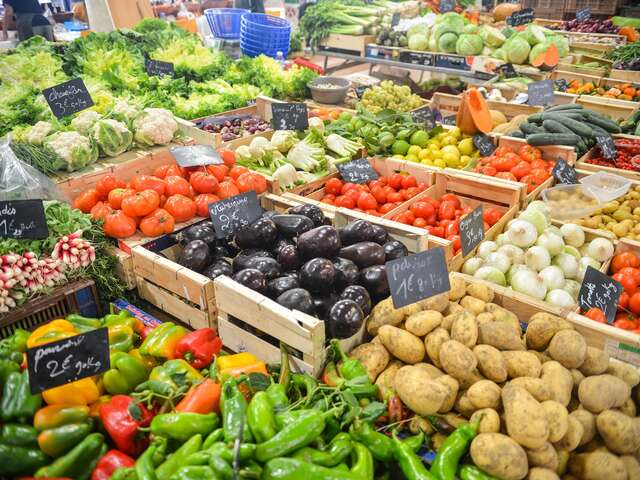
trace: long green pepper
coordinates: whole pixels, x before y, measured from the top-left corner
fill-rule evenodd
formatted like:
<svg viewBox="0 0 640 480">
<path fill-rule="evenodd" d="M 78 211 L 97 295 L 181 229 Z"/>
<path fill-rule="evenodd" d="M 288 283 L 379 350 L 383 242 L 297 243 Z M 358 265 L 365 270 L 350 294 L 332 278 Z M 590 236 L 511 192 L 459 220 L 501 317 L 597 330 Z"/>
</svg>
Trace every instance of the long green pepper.
<svg viewBox="0 0 640 480">
<path fill-rule="evenodd" d="M 368 378 L 368 372 L 361 362 L 355 358 L 347 356 L 341 348 L 339 340 L 335 339 L 331 339 L 331 345 L 341 361 L 338 365 L 338 371 L 345 380 L 352 380 L 363 376 Z"/>
<path fill-rule="evenodd" d="M 347 433 L 342 432 L 335 436 L 325 450 L 320 450 L 310 447 L 304 447 L 293 453 L 292 457 L 310 463 L 326 467 L 332 467 L 344 461 L 353 450 L 353 443 L 350 437 Z"/>
<path fill-rule="evenodd" d="M 458 470 L 459 461 L 467 451 L 470 443 L 476 435 L 478 423 L 474 422 L 461 425 L 454 432 L 448 436 L 439 449 L 433 462 L 431 468 L 431 472 L 440 480 L 453 480 Z"/>
<path fill-rule="evenodd" d="M 265 391 L 260 391 L 255 393 L 248 406 L 247 413 L 247 424 L 251 432 L 258 443 L 264 442 L 270 439 L 277 433 L 272 406 L 269 400 L 268 395 Z"/>
<path fill-rule="evenodd" d="M 220 408 L 222 415 L 222 422 L 225 442 L 234 442 L 242 433 L 242 441 L 247 442 L 252 442 L 252 437 L 250 429 L 246 424 L 247 416 L 247 403 L 245 398 L 238 388 L 235 378 L 230 377 L 223 383 L 220 401 Z"/>
<path fill-rule="evenodd" d="M 302 479 L 307 480 L 362 480 L 359 475 L 344 470 L 337 467 L 332 468 L 328 468 L 304 462 L 298 459 L 281 457 L 272 459 L 266 464 L 262 474 L 262 480 L 298 480 Z"/>
<path fill-rule="evenodd" d="M 474 465 L 464 465 L 459 468 L 458 475 L 461 480 L 498 480 L 497 478 L 486 473 Z"/>
<path fill-rule="evenodd" d="M 373 457 L 369 449 L 364 445 L 358 442 L 354 442 L 354 455 L 355 459 L 352 467 L 350 471 L 351 473 L 356 475 L 363 480 L 373 480 L 374 476 L 374 462 Z"/>
<path fill-rule="evenodd" d="M 6 422 L 13 421 L 17 421 L 21 423 L 30 423 L 35 413 L 42 406 L 42 395 L 38 394 L 32 395 L 30 391 L 28 375 L 27 369 L 21 372 L 11 372 L 8 376 L 4 386 L 2 400 L 0 403 L 0 419 Z"/>
<path fill-rule="evenodd" d="M 398 439 L 394 433 L 392 438 L 393 446 L 393 455 L 407 480 L 437 480 L 437 477 L 428 470 L 424 465 L 421 459 L 412 451 L 410 446 Z"/>
<path fill-rule="evenodd" d="M 393 442 L 391 438 L 383 434 L 376 431 L 369 423 L 356 420 L 350 428 L 349 433 L 352 439 L 366 445 L 372 453 L 375 459 L 381 461 L 386 462 L 392 459 L 393 455 Z"/>
<path fill-rule="evenodd" d="M 156 469 L 156 475 L 159 480 L 169 480 L 172 475 L 184 464 L 187 457 L 199 451 L 202 445 L 202 435 L 196 434 L 184 443 L 165 461 Z"/>
</svg>

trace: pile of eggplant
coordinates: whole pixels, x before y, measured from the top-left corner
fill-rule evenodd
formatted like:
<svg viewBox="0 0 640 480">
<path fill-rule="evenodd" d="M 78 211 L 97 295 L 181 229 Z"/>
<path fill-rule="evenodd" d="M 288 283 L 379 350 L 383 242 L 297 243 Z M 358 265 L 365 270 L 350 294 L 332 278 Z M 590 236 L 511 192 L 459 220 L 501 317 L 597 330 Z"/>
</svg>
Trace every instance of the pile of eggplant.
<svg viewBox="0 0 640 480">
<path fill-rule="evenodd" d="M 329 225 L 322 211 L 314 205 L 301 205 L 290 209 L 286 215 L 267 211 L 255 222 L 236 231 L 232 239 L 216 239 L 212 222 L 203 222 L 182 231 L 180 240 L 184 248 L 177 262 L 212 279 L 222 275 L 230 276 L 239 283 L 271 298 L 281 305 L 307 313 L 325 321 L 327 338 L 348 338 L 357 333 L 376 302 L 390 295 L 384 262 L 408 255 L 406 247 L 400 242 L 390 238 L 385 229 L 366 221 L 356 220 L 339 230 Z"/>
</svg>

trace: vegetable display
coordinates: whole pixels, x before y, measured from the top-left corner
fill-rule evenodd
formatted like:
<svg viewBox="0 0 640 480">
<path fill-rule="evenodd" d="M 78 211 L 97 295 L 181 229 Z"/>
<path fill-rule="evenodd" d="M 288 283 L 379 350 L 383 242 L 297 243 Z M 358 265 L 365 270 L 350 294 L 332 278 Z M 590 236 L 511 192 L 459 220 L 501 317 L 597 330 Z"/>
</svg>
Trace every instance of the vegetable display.
<svg viewBox="0 0 640 480">
<path fill-rule="evenodd" d="M 596 146 L 593 157 L 585 159 L 587 163 L 637 172 L 640 171 L 640 164 L 638 163 L 640 152 L 640 140 L 623 138 L 613 140 L 616 147 L 616 157 L 612 159 L 608 159 L 603 156 L 600 147 Z"/>
<path fill-rule="evenodd" d="M 575 79 L 568 83 L 568 87 L 564 91 L 568 93 L 584 95 L 590 95 L 607 98 L 613 98 L 630 101 L 640 101 L 640 92 L 638 92 L 636 87 L 629 83 L 624 83 L 615 87 L 595 87 L 592 82 L 585 82 Z"/>
<path fill-rule="evenodd" d="M 580 22 L 576 19 L 563 22 L 559 29 L 561 30 L 574 32 L 597 33 L 606 34 L 604 33 L 617 34 L 619 29 L 616 25 L 614 25 L 610 19 L 604 20 L 590 19 Z"/>
<path fill-rule="evenodd" d="M 640 70 L 640 57 L 639 53 L 640 49 L 640 41 L 635 41 L 626 45 L 620 46 L 606 54 L 606 58 L 614 61 L 613 68 L 620 69 L 633 70 L 635 71 Z"/>
</svg>

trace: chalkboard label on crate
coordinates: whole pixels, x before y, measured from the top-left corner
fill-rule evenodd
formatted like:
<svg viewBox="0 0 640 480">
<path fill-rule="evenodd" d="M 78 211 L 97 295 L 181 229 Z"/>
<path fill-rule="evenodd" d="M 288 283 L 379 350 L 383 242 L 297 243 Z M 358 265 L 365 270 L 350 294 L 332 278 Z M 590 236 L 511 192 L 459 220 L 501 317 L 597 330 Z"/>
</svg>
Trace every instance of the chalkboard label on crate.
<svg viewBox="0 0 640 480">
<path fill-rule="evenodd" d="M 473 136 L 473 143 L 478 150 L 481 156 L 486 157 L 491 155 L 495 151 L 496 145 L 492 142 L 491 138 L 484 134 L 477 134 Z"/>
<path fill-rule="evenodd" d="M 145 62 L 145 68 L 148 75 L 161 77 L 166 75 L 167 76 L 174 77 L 174 64 L 169 62 L 147 59 Z"/>
<path fill-rule="evenodd" d="M 483 206 L 480 204 L 477 208 L 460 220 L 459 225 L 460 237 L 463 257 L 467 256 L 484 238 L 484 229 Z"/>
<path fill-rule="evenodd" d="M 177 164 L 182 167 L 188 167 L 208 165 L 218 165 L 224 163 L 217 151 L 212 145 L 193 145 L 189 146 L 171 147 L 169 150 L 175 159 Z"/>
<path fill-rule="evenodd" d="M 435 127 L 435 120 L 433 112 L 429 106 L 425 106 L 417 109 L 411 112 L 411 116 L 416 123 L 424 123 L 426 129 L 430 130 Z"/>
<path fill-rule="evenodd" d="M 441 13 L 445 13 L 454 10 L 455 4 L 455 0 L 441 0 L 440 3 L 439 8 Z"/>
<path fill-rule="evenodd" d="M 273 103 L 271 107 L 272 109 L 272 119 L 274 130 L 304 130 L 308 128 L 308 114 L 306 104 L 302 103 Z"/>
<path fill-rule="evenodd" d="M 511 63 L 507 63 L 500 65 L 497 69 L 499 74 L 500 74 L 506 78 L 513 78 L 518 76 L 517 72 L 516 71 Z"/>
<path fill-rule="evenodd" d="M 542 105 L 553 104 L 555 99 L 554 94 L 554 85 L 552 80 L 544 80 L 542 81 L 532 82 L 527 85 L 528 91 L 528 99 L 527 103 L 530 105 Z"/>
<path fill-rule="evenodd" d="M 552 173 L 557 182 L 563 184 L 578 184 L 578 178 L 576 170 L 571 166 L 562 158 L 558 158 L 553 168 Z"/>
<path fill-rule="evenodd" d="M 511 26 L 517 26 L 527 24 L 533 22 L 534 18 L 534 10 L 531 8 L 525 8 L 511 14 L 511 15 L 506 18 L 506 23 Z"/>
<path fill-rule="evenodd" d="M 585 8 L 580 10 L 576 13 L 576 17 L 575 17 L 578 22 L 584 22 L 590 19 L 591 13 L 591 12 L 590 8 Z"/>
<path fill-rule="evenodd" d="M 27 363 L 31 393 L 35 394 L 62 385 L 105 372 L 110 368 L 110 354 L 107 328 L 101 328 L 36 347 L 27 350 Z"/>
<path fill-rule="evenodd" d="M 426 251 L 386 262 L 387 277 L 394 307 L 399 308 L 415 303 L 419 301 L 450 290 L 449 274 L 446 263 L 444 250 L 441 246 Z"/>
<path fill-rule="evenodd" d="M 400 21 L 400 18 L 401 16 L 399 12 L 394 12 L 396 13 L 393 13 L 391 21 L 391 26 L 394 27 L 398 25 Z"/>
<path fill-rule="evenodd" d="M 93 101 L 82 79 L 76 78 L 60 84 L 43 90 L 43 94 L 53 113 L 57 118 L 62 118 L 86 109 L 94 105 Z"/>
<path fill-rule="evenodd" d="M 234 234 L 240 228 L 247 226 L 260 218 L 263 212 L 255 192 L 251 191 L 224 199 L 214 203 L 208 204 L 209 212 L 216 234 L 218 238 L 225 238 Z"/>
<path fill-rule="evenodd" d="M 363 97 L 364 92 L 370 88 L 370 86 L 366 85 L 361 86 L 357 87 L 354 89 L 356 94 L 359 99 Z"/>
<path fill-rule="evenodd" d="M 366 158 L 362 158 L 343 163 L 340 163 L 336 165 L 344 181 L 352 183 L 363 184 L 379 178 L 379 174 L 374 169 Z"/>
<path fill-rule="evenodd" d="M 609 276 L 588 265 L 579 293 L 578 300 L 579 307 L 585 312 L 591 308 L 599 308 L 604 312 L 608 323 L 612 324 L 616 315 L 618 301 L 623 289 L 621 284 Z"/>
<path fill-rule="evenodd" d="M 42 200 L 15 200 L 11 201 L 0 201 L 0 238 L 31 239 L 43 239 L 48 237 L 48 227 Z"/>
<path fill-rule="evenodd" d="M 441 121 L 442 125 L 456 126 L 457 122 L 457 119 L 455 115 L 450 115 L 446 116 L 443 116 Z"/>
<path fill-rule="evenodd" d="M 596 135 L 596 140 L 598 145 L 602 151 L 604 157 L 608 159 L 616 159 L 617 155 L 617 150 L 613 139 L 611 135 Z"/>
</svg>

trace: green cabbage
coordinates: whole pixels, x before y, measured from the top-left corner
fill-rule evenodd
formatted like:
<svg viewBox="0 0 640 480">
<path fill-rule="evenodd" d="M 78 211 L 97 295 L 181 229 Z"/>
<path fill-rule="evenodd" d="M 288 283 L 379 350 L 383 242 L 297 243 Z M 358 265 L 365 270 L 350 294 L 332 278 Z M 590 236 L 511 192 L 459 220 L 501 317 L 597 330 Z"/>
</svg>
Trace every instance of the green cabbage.
<svg viewBox="0 0 640 480">
<path fill-rule="evenodd" d="M 515 38 L 509 40 L 505 45 L 505 49 L 508 62 L 516 64 L 521 64 L 527 61 L 530 51 L 531 47 L 527 41 L 520 37 L 516 36 Z"/>
<path fill-rule="evenodd" d="M 493 52 L 492 57 L 506 62 L 507 61 L 506 54 L 505 50 L 502 48 L 498 48 Z"/>
<path fill-rule="evenodd" d="M 445 33 L 450 32 L 457 34 L 464 29 L 465 23 L 463 17 L 454 12 L 448 12 L 436 19 L 436 23 L 433 32 L 437 39 Z"/>
<path fill-rule="evenodd" d="M 91 132 L 92 137 L 96 142 L 101 152 L 108 156 L 114 157 L 126 151 L 133 141 L 133 133 L 127 128 L 126 124 L 116 120 L 108 119 L 104 119 L 96 122 L 93 126 Z"/>
<path fill-rule="evenodd" d="M 419 23 L 412 26 L 408 29 L 407 33 L 407 37 L 410 37 L 416 34 L 422 34 L 426 36 L 428 36 L 429 28 L 427 24 L 423 23 Z"/>
<path fill-rule="evenodd" d="M 472 23 L 468 23 L 470 24 L 465 25 L 463 29 L 463 33 L 466 34 L 473 34 L 477 33 L 479 29 L 478 26 Z"/>
<path fill-rule="evenodd" d="M 408 38 L 408 48 L 412 50 L 418 50 L 422 51 L 427 50 L 428 46 L 428 40 L 426 35 L 420 34 L 414 34 Z"/>
<path fill-rule="evenodd" d="M 506 38 L 498 29 L 485 25 L 480 29 L 480 36 L 486 45 L 493 47 L 499 47 L 503 45 L 506 40 Z"/>
<path fill-rule="evenodd" d="M 452 53 L 456 53 L 456 45 L 458 37 L 455 33 L 448 32 L 439 37 L 438 42 L 438 50 L 443 52 Z"/>
<path fill-rule="evenodd" d="M 508 27 L 503 28 L 501 32 L 507 40 L 508 39 L 517 33 L 517 30 L 510 26 L 506 26 Z"/>
<path fill-rule="evenodd" d="M 543 29 L 535 25 L 529 24 L 523 34 L 523 36 L 528 42 L 531 46 L 534 46 L 545 41 L 545 35 Z"/>
<path fill-rule="evenodd" d="M 456 53 L 463 55 L 477 55 L 481 53 L 483 48 L 483 43 L 481 38 L 479 35 L 463 34 L 458 37 L 456 44 Z"/>
<path fill-rule="evenodd" d="M 433 52 L 437 52 L 438 50 L 438 39 L 433 35 L 431 35 L 428 42 L 428 51 Z"/>
</svg>

